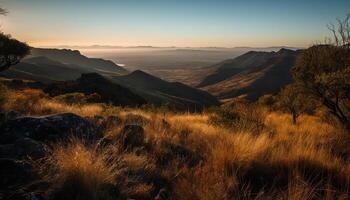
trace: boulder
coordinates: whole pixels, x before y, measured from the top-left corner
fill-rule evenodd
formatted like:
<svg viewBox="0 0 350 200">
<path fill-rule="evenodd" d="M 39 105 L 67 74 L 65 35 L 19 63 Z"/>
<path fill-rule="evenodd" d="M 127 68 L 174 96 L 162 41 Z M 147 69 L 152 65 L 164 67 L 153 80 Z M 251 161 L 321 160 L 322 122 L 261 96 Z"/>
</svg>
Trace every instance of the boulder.
<svg viewBox="0 0 350 200">
<path fill-rule="evenodd" d="M 126 125 L 121 131 L 119 135 L 119 141 L 120 141 L 122 146 L 124 149 L 128 149 L 141 146 L 144 142 L 144 128 L 138 125 Z"/>
<path fill-rule="evenodd" d="M 43 143 L 33 140 L 29 138 L 21 138 L 17 140 L 16 140 L 14 144 L 13 144 L 15 156 L 19 159 L 22 159 L 28 157 L 35 159 L 41 158 L 45 156 L 46 149 L 46 145 L 43 144 Z"/>
<path fill-rule="evenodd" d="M 1 158 L 0 161 L 0 178 L 1 176 L 0 183 L 0 188 L 5 188 L 20 184 L 24 184 L 31 180 L 33 180 L 34 175 L 32 171 L 32 167 L 28 164 L 14 159 L 9 159 Z"/>
<path fill-rule="evenodd" d="M 21 138 L 27 137 L 35 140 L 49 142 L 66 139 L 72 137 L 76 137 L 88 140 L 97 139 L 101 137 L 97 133 L 97 129 L 95 125 L 87 120 L 79 116 L 72 113 L 60 113 L 62 114 L 57 114 L 39 117 L 20 117 L 6 122 L 0 131 L 0 144 L 12 143 L 17 140 Z"/>
<path fill-rule="evenodd" d="M 29 138 L 21 138 L 17 140 L 12 144 L 10 144 L 0 145 L 0 158 L 22 159 L 28 158 L 29 157 L 33 159 L 37 159 L 41 158 L 45 156 L 45 150 L 46 146 L 42 143 L 37 141 L 35 141 Z"/>
<path fill-rule="evenodd" d="M 16 111 L 11 110 L 13 111 L 3 112 L 5 111 L 0 112 L 0 127 L 1 127 L 5 124 L 6 124 L 7 121 L 15 119 L 20 116 L 20 115 L 21 114 Z"/>
</svg>

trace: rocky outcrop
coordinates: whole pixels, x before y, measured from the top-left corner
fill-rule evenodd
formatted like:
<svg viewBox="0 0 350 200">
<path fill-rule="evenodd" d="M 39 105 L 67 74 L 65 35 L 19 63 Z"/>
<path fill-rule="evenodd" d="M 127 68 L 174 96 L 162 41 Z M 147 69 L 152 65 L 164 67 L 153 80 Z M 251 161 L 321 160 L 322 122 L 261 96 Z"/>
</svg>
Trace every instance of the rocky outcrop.
<svg viewBox="0 0 350 200">
<path fill-rule="evenodd" d="M 20 117 L 9 121 L 1 127 L 0 144 L 12 143 L 21 138 L 27 137 L 39 141 L 43 141 L 47 142 L 61 140 L 66 139 L 72 137 L 76 137 L 85 139 L 90 140 L 99 138 L 100 136 L 97 132 L 96 126 L 87 120 L 79 116 L 72 113 L 64 113 L 60 114 L 57 114 L 39 117 Z"/>
</svg>

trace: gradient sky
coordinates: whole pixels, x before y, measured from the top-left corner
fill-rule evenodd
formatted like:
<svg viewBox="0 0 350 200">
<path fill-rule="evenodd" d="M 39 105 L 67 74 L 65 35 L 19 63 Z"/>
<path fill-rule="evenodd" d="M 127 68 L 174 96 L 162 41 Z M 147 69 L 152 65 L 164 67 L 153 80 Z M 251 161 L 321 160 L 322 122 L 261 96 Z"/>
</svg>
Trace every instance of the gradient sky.
<svg viewBox="0 0 350 200">
<path fill-rule="evenodd" d="M 305 47 L 325 38 L 329 32 L 326 26 L 329 22 L 334 22 L 336 18 L 344 18 L 350 11 L 350 0 L 215 0 L 192 0 L 95 0 L 0 0 L 0 5 L 10 12 L 7 16 L 0 16 L 1 29 L 7 33 L 34 46 L 79 45 L 125 45 L 182 46 L 200 47 L 217 46 L 230 47 L 243 46 L 260 47 L 284 45 L 298 47 Z"/>
</svg>

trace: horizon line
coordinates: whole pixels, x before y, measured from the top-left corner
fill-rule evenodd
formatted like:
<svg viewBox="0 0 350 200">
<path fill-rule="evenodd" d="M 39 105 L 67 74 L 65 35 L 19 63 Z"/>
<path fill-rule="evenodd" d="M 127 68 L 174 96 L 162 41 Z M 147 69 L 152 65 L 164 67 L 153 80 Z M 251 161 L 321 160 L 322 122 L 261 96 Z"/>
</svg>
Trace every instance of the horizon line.
<svg viewBox="0 0 350 200">
<path fill-rule="evenodd" d="M 58 49 L 62 48 L 67 48 L 88 49 L 105 49 L 132 48 L 161 48 L 169 48 L 174 49 L 178 48 L 183 49 L 233 49 L 246 48 L 259 49 L 278 48 L 299 49 L 304 49 L 308 47 L 298 47 L 282 45 L 278 46 L 262 46 L 258 47 L 250 46 L 235 46 L 231 47 L 215 46 L 201 46 L 197 47 L 185 46 L 163 46 L 143 45 L 133 45 L 129 46 L 117 45 L 103 45 L 95 44 L 93 45 L 51 45 L 35 46 L 32 47 L 36 48 L 58 48 Z"/>
</svg>

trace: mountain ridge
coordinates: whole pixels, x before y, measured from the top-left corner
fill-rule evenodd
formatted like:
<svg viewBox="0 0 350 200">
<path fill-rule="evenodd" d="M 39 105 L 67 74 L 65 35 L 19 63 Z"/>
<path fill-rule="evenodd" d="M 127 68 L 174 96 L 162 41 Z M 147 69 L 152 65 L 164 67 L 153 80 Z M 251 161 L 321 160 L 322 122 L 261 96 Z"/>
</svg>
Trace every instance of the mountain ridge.
<svg viewBox="0 0 350 200">
<path fill-rule="evenodd" d="M 294 64 L 297 56 L 300 52 L 300 50 L 283 49 L 283 48 L 276 52 L 263 52 L 251 51 L 236 58 L 224 61 L 213 66 L 217 68 L 213 72 L 204 78 L 198 86 L 200 88 L 207 91 L 221 99 L 237 97 L 242 95 L 246 95 L 248 99 L 255 100 L 264 94 L 275 93 L 282 87 L 292 82 L 292 78 L 290 72 L 290 70 Z"/>
</svg>

